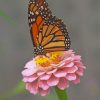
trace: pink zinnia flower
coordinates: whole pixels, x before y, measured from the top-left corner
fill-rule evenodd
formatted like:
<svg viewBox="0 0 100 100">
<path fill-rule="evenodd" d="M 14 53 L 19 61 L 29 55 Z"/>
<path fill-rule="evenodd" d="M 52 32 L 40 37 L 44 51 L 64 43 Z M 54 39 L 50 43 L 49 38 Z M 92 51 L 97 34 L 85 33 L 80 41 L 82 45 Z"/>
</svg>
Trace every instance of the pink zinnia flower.
<svg viewBox="0 0 100 100">
<path fill-rule="evenodd" d="M 22 73 L 23 77 L 23 80 L 26 84 L 26 89 L 30 91 L 30 93 L 35 94 L 39 93 L 43 96 L 47 95 L 50 91 L 50 88 L 54 86 L 56 86 L 60 89 L 63 90 L 69 87 L 69 83 L 72 82 L 76 84 L 78 84 L 80 81 L 80 76 L 83 76 L 83 72 L 85 68 L 85 67 L 81 61 L 81 56 L 77 55 L 76 56 L 72 50 L 68 50 L 70 51 L 54 52 L 48 53 L 45 55 L 38 55 L 38 56 L 34 58 L 25 65 L 25 69 Z"/>
</svg>

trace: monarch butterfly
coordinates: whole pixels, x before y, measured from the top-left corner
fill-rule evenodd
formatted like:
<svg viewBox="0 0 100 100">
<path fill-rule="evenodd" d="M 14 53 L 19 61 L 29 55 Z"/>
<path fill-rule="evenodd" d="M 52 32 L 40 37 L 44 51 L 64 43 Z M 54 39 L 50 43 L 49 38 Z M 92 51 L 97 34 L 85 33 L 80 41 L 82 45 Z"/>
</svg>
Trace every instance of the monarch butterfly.
<svg viewBox="0 0 100 100">
<path fill-rule="evenodd" d="M 28 18 L 30 30 L 31 35 L 33 43 L 34 49 L 34 56 L 40 55 L 42 54 L 46 54 L 47 52 L 64 51 L 68 50 L 70 47 L 70 40 L 68 32 L 66 28 L 66 25 L 61 21 L 63 20 L 59 19 L 55 16 L 53 16 L 51 11 L 48 7 L 48 5 L 46 1 L 44 0 L 31 0 L 29 1 L 28 12 Z"/>
</svg>

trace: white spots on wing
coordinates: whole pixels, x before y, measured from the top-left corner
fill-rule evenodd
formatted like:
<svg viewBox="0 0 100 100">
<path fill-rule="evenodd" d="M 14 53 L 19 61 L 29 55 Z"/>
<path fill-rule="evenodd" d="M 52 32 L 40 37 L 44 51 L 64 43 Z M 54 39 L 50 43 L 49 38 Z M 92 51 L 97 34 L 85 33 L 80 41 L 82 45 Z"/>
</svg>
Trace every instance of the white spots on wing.
<svg viewBox="0 0 100 100">
<path fill-rule="evenodd" d="M 33 19 L 31 19 L 31 22 L 33 22 Z"/>
<path fill-rule="evenodd" d="M 43 16 L 46 17 L 46 15 Z"/>
<path fill-rule="evenodd" d="M 35 21 L 35 18 L 33 18 L 33 21 Z"/>
<path fill-rule="evenodd" d="M 48 18 L 45 17 L 44 19 L 46 20 Z"/>
<path fill-rule="evenodd" d="M 42 12 L 40 12 L 41 14 L 42 16 Z"/>
<path fill-rule="evenodd" d="M 33 1 L 30 1 L 30 5 L 32 2 Z"/>
<path fill-rule="evenodd" d="M 43 9 L 43 6 L 41 6 L 41 9 Z"/>
<path fill-rule="evenodd" d="M 36 3 L 34 1 L 30 1 L 30 5 L 32 3 Z"/>
<path fill-rule="evenodd" d="M 37 3 L 36 6 L 39 6 Z"/>
<path fill-rule="evenodd" d="M 31 14 L 34 15 L 33 11 Z"/>
<path fill-rule="evenodd" d="M 31 10 L 30 13 L 31 14 L 32 14 Z"/>
<path fill-rule="evenodd" d="M 30 14 L 33 15 L 35 15 L 33 14 L 35 13 L 30 11 Z"/>
<path fill-rule="evenodd" d="M 70 45 L 71 44 L 67 44 L 68 48 Z"/>
<path fill-rule="evenodd" d="M 70 41 L 69 37 L 67 40 Z"/>
<path fill-rule="evenodd" d="M 47 8 L 44 9 L 47 10 Z"/>
<path fill-rule="evenodd" d="M 65 45 L 68 50 L 70 47 L 70 40 L 67 36 L 65 40 Z"/>
<path fill-rule="evenodd" d="M 30 23 L 35 21 L 35 18 L 31 19 L 30 18 Z"/>
<path fill-rule="evenodd" d="M 37 11 L 34 13 L 38 15 L 40 13 Z"/>
<path fill-rule="evenodd" d="M 28 23 L 31 23 L 35 21 L 35 18 L 27 20 L 30 22 Z"/>
<path fill-rule="evenodd" d="M 68 39 L 65 40 L 68 41 Z"/>
</svg>

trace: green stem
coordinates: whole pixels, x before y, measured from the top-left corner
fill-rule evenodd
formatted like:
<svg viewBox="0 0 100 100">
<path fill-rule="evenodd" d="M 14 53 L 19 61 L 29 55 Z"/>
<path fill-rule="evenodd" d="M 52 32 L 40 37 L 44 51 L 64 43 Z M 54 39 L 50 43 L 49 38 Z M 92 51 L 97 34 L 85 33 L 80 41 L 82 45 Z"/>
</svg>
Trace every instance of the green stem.
<svg viewBox="0 0 100 100">
<path fill-rule="evenodd" d="M 57 95 L 59 99 L 60 100 L 68 100 L 68 94 L 67 96 L 66 90 L 61 90 L 57 87 L 55 87 L 55 90 Z"/>
</svg>

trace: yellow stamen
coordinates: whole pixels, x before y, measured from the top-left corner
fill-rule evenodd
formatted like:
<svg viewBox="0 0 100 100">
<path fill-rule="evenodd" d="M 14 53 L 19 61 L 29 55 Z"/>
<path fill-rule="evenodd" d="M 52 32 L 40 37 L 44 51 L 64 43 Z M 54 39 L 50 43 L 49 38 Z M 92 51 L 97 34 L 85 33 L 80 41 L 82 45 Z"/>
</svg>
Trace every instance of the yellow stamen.
<svg viewBox="0 0 100 100">
<path fill-rule="evenodd" d="M 49 58 L 45 57 L 39 57 L 35 59 L 36 63 L 38 64 L 42 64 L 48 62 L 49 62 Z"/>
<path fill-rule="evenodd" d="M 35 57 L 35 61 L 37 64 L 38 65 L 40 66 L 36 66 L 43 69 L 44 68 L 49 68 L 52 63 L 55 64 L 59 63 L 61 54 L 61 52 L 53 52 L 49 53 L 49 56 L 47 56 L 41 55 L 36 58 Z"/>
<path fill-rule="evenodd" d="M 52 52 L 51 55 L 50 59 L 53 60 L 54 60 L 59 56 L 61 55 L 61 52 Z"/>
</svg>

